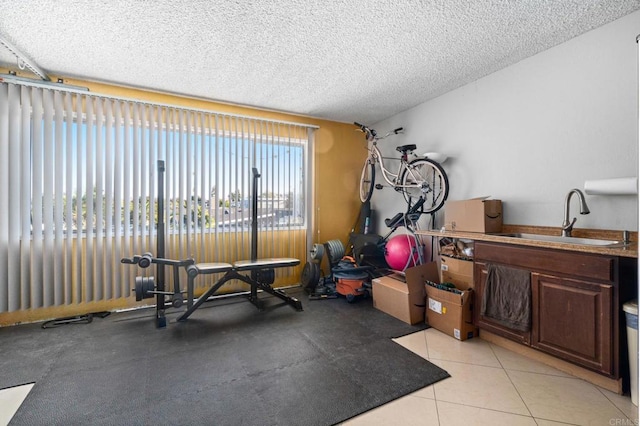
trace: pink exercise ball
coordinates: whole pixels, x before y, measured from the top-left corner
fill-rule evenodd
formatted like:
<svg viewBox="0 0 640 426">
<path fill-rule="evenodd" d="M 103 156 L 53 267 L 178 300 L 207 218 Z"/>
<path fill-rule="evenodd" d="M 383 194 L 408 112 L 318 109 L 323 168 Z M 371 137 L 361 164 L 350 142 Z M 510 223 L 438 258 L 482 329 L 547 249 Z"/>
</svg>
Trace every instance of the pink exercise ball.
<svg viewBox="0 0 640 426">
<path fill-rule="evenodd" d="M 405 234 L 403 235 L 396 235 L 388 240 L 385 246 L 385 260 L 391 269 L 403 271 L 407 267 L 415 266 L 419 260 L 418 251 L 413 249 L 416 247 L 416 242 L 414 237 L 410 235 Z"/>
</svg>

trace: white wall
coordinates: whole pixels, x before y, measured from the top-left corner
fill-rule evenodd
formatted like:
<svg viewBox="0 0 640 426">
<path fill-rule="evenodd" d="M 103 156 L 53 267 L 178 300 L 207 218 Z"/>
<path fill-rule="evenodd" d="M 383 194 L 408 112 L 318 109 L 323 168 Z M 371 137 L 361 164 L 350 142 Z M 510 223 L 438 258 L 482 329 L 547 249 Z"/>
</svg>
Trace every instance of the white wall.
<svg viewBox="0 0 640 426">
<path fill-rule="evenodd" d="M 571 188 L 584 188 L 584 180 L 638 176 L 638 55 L 636 37 L 640 32 L 640 11 L 620 19 L 423 104 L 374 125 L 380 134 L 403 125 L 406 133 L 380 142 L 384 155 L 393 155 L 395 145 L 417 143 L 418 152 L 439 151 L 451 156 L 443 165 L 450 179 L 450 199 L 455 200 L 487 195 L 503 200 L 505 224 L 560 226 L 563 218 L 565 196 Z M 572 201 L 572 214 L 578 217 L 576 228 L 638 230 L 638 200 L 636 195 L 616 196 L 586 196 L 592 214 L 579 216 L 576 196 Z M 387 233 L 382 220 L 398 212 L 403 200 L 401 194 L 386 188 L 373 194 L 372 205 L 378 212 L 378 233 Z M 443 224 L 442 209 L 436 217 L 436 227 Z"/>
</svg>

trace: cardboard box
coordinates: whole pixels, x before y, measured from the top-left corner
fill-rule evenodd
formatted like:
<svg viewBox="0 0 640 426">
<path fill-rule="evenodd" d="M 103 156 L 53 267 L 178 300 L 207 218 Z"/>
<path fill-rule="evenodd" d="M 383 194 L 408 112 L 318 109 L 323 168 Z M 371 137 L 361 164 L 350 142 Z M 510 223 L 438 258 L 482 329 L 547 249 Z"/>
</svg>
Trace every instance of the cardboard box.
<svg viewBox="0 0 640 426">
<path fill-rule="evenodd" d="M 473 261 L 441 255 L 440 257 L 441 273 L 441 282 L 450 282 L 456 285 L 457 288 L 464 289 L 474 288 L 474 270 Z"/>
<path fill-rule="evenodd" d="M 503 223 L 502 204 L 501 200 L 489 200 L 484 197 L 475 199 L 456 201 L 447 201 L 445 204 L 445 229 L 451 231 L 477 232 L 486 233 L 494 233 L 501 232 Z"/>
<path fill-rule="evenodd" d="M 447 334 L 459 340 L 463 341 L 478 335 L 478 330 L 473 324 L 473 289 L 464 290 L 459 294 L 444 290 L 440 290 L 425 283 L 426 301 L 426 321 L 430 326 Z M 436 266 L 427 279 L 433 282 L 440 283 Z"/>
<path fill-rule="evenodd" d="M 416 324 L 424 321 L 425 315 L 425 295 L 424 280 L 421 280 L 421 271 L 422 265 L 416 267 L 407 269 L 403 275 L 397 273 L 390 276 L 379 277 L 372 280 L 373 304 L 374 307 L 409 324 Z"/>
<path fill-rule="evenodd" d="M 472 312 L 473 290 L 465 290 L 458 294 L 426 285 L 427 299 L 426 320 L 429 325 L 459 340 L 463 341 L 478 335 L 477 327 L 472 324 Z"/>
</svg>

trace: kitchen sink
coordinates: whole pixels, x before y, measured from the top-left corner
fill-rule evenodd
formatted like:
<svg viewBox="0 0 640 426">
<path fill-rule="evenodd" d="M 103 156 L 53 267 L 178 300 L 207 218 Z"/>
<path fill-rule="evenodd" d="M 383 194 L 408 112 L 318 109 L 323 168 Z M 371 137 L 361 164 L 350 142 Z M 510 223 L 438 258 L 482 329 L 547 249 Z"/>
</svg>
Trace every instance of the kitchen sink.
<svg viewBox="0 0 640 426">
<path fill-rule="evenodd" d="M 623 241 L 607 240 L 590 238 L 568 237 L 548 235 L 523 233 L 499 233 L 492 235 L 507 237 L 539 241 L 581 245 L 605 247 L 621 247 L 625 245 Z"/>
</svg>

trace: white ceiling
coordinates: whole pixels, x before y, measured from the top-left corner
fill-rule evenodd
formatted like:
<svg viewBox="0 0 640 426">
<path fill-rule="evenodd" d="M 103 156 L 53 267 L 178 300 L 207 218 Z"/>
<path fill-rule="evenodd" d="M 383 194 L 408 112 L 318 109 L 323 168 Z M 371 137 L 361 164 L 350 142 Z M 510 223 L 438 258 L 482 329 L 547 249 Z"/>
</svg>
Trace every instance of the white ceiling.
<svg viewBox="0 0 640 426">
<path fill-rule="evenodd" d="M 0 35 L 49 74 L 117 84 L 294 113 L 344 122 L 358 121 L 371 124 L 391 116 L 639 9 L 640 0 L 395 0 L 244 0 L 0 0 Z M 0 44 L 0 65 L 16 68 L 17 59 Z"/>
</svg>

